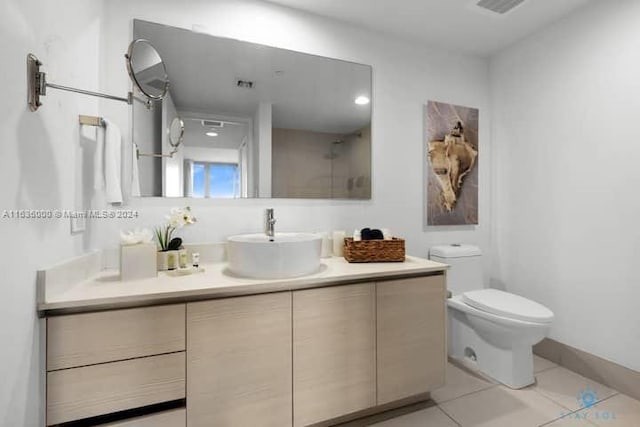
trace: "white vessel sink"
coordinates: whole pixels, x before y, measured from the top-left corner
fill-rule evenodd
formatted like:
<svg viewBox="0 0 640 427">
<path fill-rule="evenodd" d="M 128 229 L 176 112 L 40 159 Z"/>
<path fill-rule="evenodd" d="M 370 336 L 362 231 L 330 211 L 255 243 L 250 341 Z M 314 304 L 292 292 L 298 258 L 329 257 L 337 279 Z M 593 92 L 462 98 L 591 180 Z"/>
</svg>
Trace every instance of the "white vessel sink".
<svg viewBox="0 0 640 427">
<path fill-rule="evenodd" d="M 235 275 L 249 278 L 270 279 L 277 279 L 297 277 L 315 273 L 319 270 L 322 238 L 318 235 L 310 233 L 276 233 L 274 237 L 269 237 L 264 234 L 250 234 L 233 236 L 228 238 L 228 254 L 229 270 Z"/>
</svg>

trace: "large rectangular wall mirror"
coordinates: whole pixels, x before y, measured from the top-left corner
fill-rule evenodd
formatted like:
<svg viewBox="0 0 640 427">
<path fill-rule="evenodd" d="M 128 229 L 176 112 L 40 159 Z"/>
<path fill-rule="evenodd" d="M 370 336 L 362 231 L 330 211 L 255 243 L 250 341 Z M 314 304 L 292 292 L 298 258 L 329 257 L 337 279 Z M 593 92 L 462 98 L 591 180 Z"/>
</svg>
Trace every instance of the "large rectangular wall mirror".
<svg viewBox="0 0 640 427">
<path fill-rule="evenodd" d="M 148 40 L 159 52 L 165 63 L 170 82 L 169 95 L 150 110 L 140 103 L 133 105 L 133 141 L 141 152 L 168 154 L 173 150 L 168 137 L 173 118 L 179 117 L 184 123 L 183 141 L 176 153 L 169 157 L 139 156 L 140 195 L 161 197 L 238 198 L 269 197 L 278 198 L 371 199 L 371 123 L 372 71 L 370 66 L 250 43 L 134 19 L 134 37 Z"/>
</svg>

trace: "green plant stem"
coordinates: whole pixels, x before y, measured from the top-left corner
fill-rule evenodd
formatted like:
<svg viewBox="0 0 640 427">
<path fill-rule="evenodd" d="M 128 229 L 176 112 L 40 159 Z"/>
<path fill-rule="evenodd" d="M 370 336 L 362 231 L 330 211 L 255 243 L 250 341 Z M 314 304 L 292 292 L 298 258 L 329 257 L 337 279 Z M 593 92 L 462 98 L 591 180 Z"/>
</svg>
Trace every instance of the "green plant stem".
<svg viewBox="0 0 640 427">
<path fill-rule="evenodd" d="M 170 243 L 172 235 L 176 228 L 168 225 L 163 227 L 159 227 L 155 228 L 155 232 L 156 238 L 161 249 L 161 251 L 168 251 L 168 244 Z"/>
<path fill-rule="evenodd" d="M 164 250 L 164 246 L 162 240 L 162 230 L 160 227 L 156 227 L 154 230 L 156 237 L 156 238 L 161 249 L 162 250 Z"/>
</svg>

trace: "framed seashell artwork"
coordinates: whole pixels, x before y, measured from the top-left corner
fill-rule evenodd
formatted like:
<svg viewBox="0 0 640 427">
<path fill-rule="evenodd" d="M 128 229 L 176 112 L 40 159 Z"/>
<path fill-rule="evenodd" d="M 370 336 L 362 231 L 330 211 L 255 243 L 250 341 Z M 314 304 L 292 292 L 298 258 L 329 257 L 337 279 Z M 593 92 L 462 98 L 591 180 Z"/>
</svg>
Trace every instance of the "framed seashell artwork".
<svg viewBox="0 0 640 427">
<path fill-rule="evenodd" d="M 428 101 L 424 109 L 425 119 L 426 186 L 425 209 L 427 226 L 442 225 L 455 225 L 478 224 L 478 189 L 479 109 L 432 101 Z"/>
</svg>

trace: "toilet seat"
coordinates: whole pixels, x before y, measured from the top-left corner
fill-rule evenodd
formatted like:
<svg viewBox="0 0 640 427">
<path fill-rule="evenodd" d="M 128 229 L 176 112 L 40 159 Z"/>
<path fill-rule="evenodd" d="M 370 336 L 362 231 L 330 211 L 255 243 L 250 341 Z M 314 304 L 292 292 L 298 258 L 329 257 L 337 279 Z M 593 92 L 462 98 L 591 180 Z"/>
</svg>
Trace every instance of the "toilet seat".
<svg viewBox="0 0 640 427">
<path fill-rule="evenodd" d="M 528 322 L 543 323 L 551 323 L 554 317 L 553 313 L 546 307 L 538 303 L 523 297 L 513 294 L 495 289 L 482 289 L 480 290 L 469 291 L 462 294 L 462 302 L 476 309 L 489 313 L 504 317 Z"/>
</svg>

